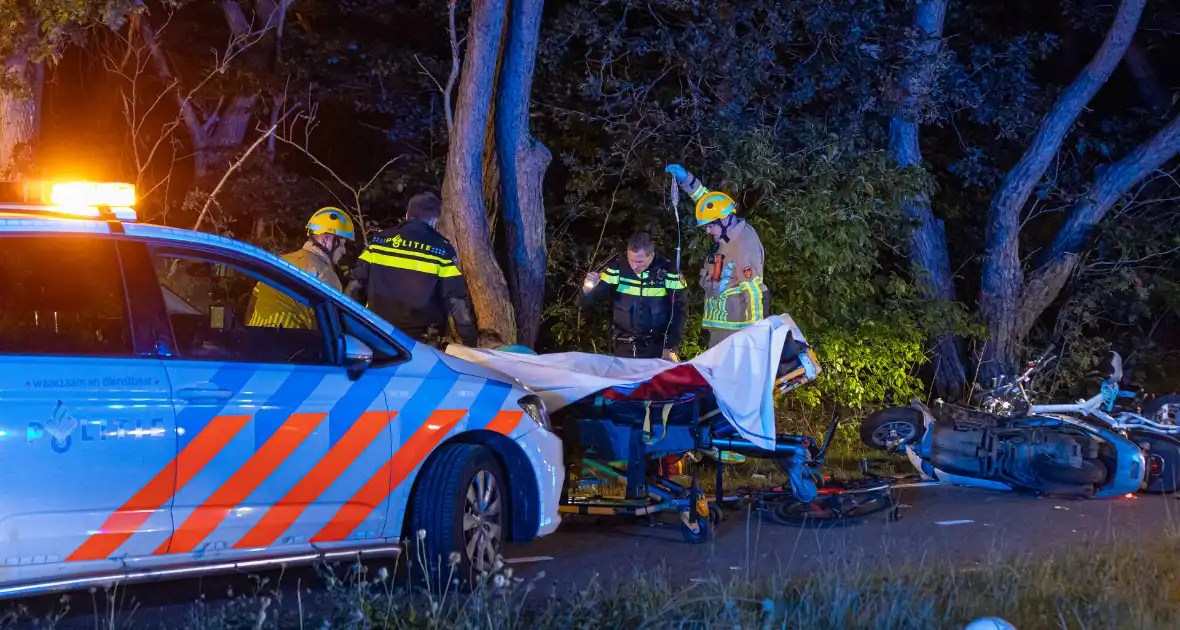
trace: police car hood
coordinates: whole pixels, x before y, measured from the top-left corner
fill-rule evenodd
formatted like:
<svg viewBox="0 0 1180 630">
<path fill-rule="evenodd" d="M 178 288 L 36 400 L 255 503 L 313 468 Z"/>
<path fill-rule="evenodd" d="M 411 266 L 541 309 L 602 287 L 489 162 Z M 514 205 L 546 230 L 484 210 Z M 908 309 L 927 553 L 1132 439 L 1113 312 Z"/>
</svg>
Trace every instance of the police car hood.
<svg viewBox="0 0 1180 630">
<path fill-rule="evenodd" d="M 795 340 L 806 343 L 804 337 L 788 314 L 769 317 L 736 333 L 715 347 L 684 363 L 677 363 L 660 359 L 631 359 L 577 352 L 530 355 L 452 345 L 446 347 L 447 354 L 511 377 L 540 396 L 551 412 L 607 389 L 633 387 L 659 379 L 661 374 L 691 366 L 712 390 L 722 414 L 742 435 L 760 448 L 774 449 L 776 436 L 773 397 L 778 366 L 788 334 L 793 334 Z"/>
<path fill-rule="evenodd" d="M 473 361 L 462 353 L 459 349 L 471 351 L 471 348 L 455 344 L 448 344 L 446 353 L 430 348 L 430 350 L 437 353 L 445 364 L 453 370 L 461 374 L 498 381 L 514 385 L 531 393 L 536 393 L 522 381 L 511 373 L 503 371 L 493 364 L 480 361 Z M 502 355 L 507 353 L 497 352 Z M 551 409 L 547 404 L 547 409 Z"/>
</svg>

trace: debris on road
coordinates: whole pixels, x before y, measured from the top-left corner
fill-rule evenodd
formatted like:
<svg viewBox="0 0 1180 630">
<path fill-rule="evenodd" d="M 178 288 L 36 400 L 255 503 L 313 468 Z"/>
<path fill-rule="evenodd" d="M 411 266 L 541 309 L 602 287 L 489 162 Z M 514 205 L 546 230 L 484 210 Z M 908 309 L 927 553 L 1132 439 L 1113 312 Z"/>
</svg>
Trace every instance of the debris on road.
<svg viewBox="0 0 1180 630">
<path fill-rule="evenodd" d="M 512 559 L 506 558 L 502 560 L 506 564 L 528 564 L 547 561 L 552 561 L 554 558 L 550 556 L 532 556 L 533 557 L 510 558 Z"/>
<path fill-rule="evenodd" d="M 934 524 L 942 526 L 970 524 L 975 522 L 972 520 L 951 520 L 949 521 L 935 521 Z"/>
</svg>

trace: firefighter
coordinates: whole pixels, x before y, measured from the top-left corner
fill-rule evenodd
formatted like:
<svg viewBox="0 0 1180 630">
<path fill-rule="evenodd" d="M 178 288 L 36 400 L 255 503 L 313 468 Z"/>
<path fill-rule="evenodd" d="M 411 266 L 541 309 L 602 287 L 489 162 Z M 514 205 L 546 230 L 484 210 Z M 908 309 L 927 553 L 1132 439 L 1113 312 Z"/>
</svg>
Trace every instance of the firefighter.
<svg viewBox="0 0 1180 630">
<path fill-rule="evenodd" d="M 354 269 L 348 293 L 355 296 L 364 290 L 368 308 L 408 335 L 420 341 L 435 345 L 448 335 L 448 313 L 452 319 L 463 344 L 470 347 L 477 346 L 477 331 L 465 282 L 456 263 L 456 251 L 449 241 L 435 229 L 443 208 L 438 197 L 430 193 L 420 193 L 408 202 L 406 220 L 396 227 L 383 231 L 373 238 Z"/>
<path fill-rule="evenodd" d="M 345 242 L 353 240 L 355 236 L 354 223 L 347 213 L 336 207 L 324 207 L 313 214 L 307 225 L 308 239 L 299 250 L 286 254 L 282 258 L 339 291 L 343 287 L 334 267 L 345 251 Z M 254 287 L 251 298 L 252 312 L 248 325 L 255 327 L 272 327 L 310 329 L 315 329 L 315 315 L 311 308 L 298 302 L 292 297 L 261 281 Z"/>
<path fill-rule="evenodd" d="M 613 305 L 612 345 L 614 354 L 621 357 L 678 359 L 676 353 L 682 337 L 686 317 L 685 286 L 681 276 L 668 260 L 656 254 L 653 241 L 647 233 L 639 232 L 628 240 L 626 253 L 608 266 L 601 274 L 589 274 L 586 278 L 582 294 L 579 298 L 579 307 L 589 306 L 608 295 L 612 295 Z"/>
<path fill-rule="evenodd" d="M 714 240 L 714 244 L 700 271 L 701 285 L 705 293 L 705 307 L 702 326 L 709 331 L 709 348 L 714 347 L 736 332 L 764 318 L 768 302 L 767 289 L 763 279 L 764 249 L 754 228 L 736 215 L 736 204 L 730 196 L 722 192 L 710 191 L 694 176 L 679 165 L 673 164 L 666 168 L 695 202 L 695 218 L 698 226 L 704 226 L 707 232 Z"/>
</svg>

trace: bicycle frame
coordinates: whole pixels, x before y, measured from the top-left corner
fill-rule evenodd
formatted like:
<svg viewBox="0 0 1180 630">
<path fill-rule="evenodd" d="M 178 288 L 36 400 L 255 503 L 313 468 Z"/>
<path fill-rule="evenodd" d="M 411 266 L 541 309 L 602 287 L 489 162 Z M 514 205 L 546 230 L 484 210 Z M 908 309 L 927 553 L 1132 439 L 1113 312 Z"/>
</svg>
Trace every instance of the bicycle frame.
<svg viewBox="0 0 1180 630">
<path fill-rule="evenodd" d="M 1101 393 L 1087 400 L 1082 400 L 1072 404 L 1055 404 L 1033 405 L 1029 406 L 1029 413 L 1038 415 L 1073 414 L 1094 418 L 1117 430 L 1144 429 L 1169 435 L 1180 435 L 1180 426 L 1160 424 L 1133 412 L 1123 411 L 1114 416 L 1110 413 L 1113 407 L 1113 401 L 1107 402 L 1106 395 Z M 1120 397 L 1126 392 L 1119 391 Z"/>
<path fill-rule="evenodd" d="M 1071 403 L 1057 403 L 1053 405 L 1033 405 L 1023 384 L 1033 379 L 1033 375 L 1045 362 L 1055 359 L 1049 353 L 1054 348 L 1050 348 L 1041 358 L 1028 363 L 1028 368 L 1016 379 L 989 392 L 989 400 L 995 407 L 1010 395 L 1015 395 L 1028 405 L 1027 413 L 1037 415 L 1047 415 L 1061 420 L 1063 414 L 1079 415 L 1098 420 L 1116 431 L 1126 431 L 1137 428 L 1168 435 L 1180 435 L 1180 426 L 1162 425 L 1137 413 L 1122 411 L 1113 416 L 1115 401 L 1125 398 L 1135 399 L 1135 394 L 1119 387 L 1119 382 L 1122 378 L 1122 357 L 1114 352 L 1113 363 L 1114 374 L 1102 382 L 1102 390 L 1091 398 Z M 1012 406 L 1008 403 L 1004 407 L 1006 412 Z"/>
</svg>

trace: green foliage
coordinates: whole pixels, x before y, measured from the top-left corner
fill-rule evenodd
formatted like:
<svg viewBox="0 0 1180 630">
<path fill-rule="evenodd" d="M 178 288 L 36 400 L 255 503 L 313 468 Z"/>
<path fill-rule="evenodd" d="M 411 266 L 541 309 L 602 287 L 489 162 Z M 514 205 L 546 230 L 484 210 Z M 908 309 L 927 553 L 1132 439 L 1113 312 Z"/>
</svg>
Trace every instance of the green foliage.
<svg viewBox="0 0 1180 630">
<path fill-rule="evenodd" d="M 1014 0 L 949 4 L 944 39 L 930 75 L 914 86 L 924 163 L 901 171 L 886 152 L 903 70 L 923 60 L 911 27 L 913 3 L 806 0 L 570 0 L 547 5 L 533 91 L 532 134 L 555 154 L 545 181 L 549 261 L 541 350 L 609 351 L 607 306 L 580 312 L 573 305 L 584 275 L 618 253 L 631 231 L 648 230 L 663 254 L 672 257 L 679 235 L 692 308 L 681 354 L 689 358 L 703 349 L 697 276 L 708 241 L 691 221 L 691 203 L 681 198 L 679 227 L 669 206 L 667 162 L 682 163 L 710 187 L 731 193 L 764 242 L 771 311 L 790 313 L 815 345 L 826 370 L 816 387 L 802 389 L 801 401 L 873 406 L 915 395 L 931 335 L 981 332 L 969 316 L 990 198 L 1062 87 L 1075 77 L 1113 13 L 1113 4 L 1068 0 L 1064 22 L 1054 7 L 1012 20 L 1027 6 Z M 307 147 L 347 183 L 365 183 L 391 156 L 400 158 L 361 198 L 370 230 L 397 222 L 409 195 L 441 183 L 448 140 L 440 90 L 452 68 L 445 0 L 299 0 L 291 5 L 280 49 L 269 36 L 238 58 L 193 98 L 204 120 L 234 94 L 260 94 L 252 124 L 265 126 L 279 94 L 317 114 Z M 1163 334 L 1177 311 L 1176 180 L 1160 173 L 1117 210 L 1087 247 L 1083 268 L 1029 340 L 1034 349 L 1065 335 L 1070 353 L 1062 367 L 1071 379 L 1110 347 L 1133 359 L 1136 380 L 1164 382 L 1177 353 Z M 321 204 L 351 205 L 351 195 L 301 153 L 280 143 L 272 163 L 255 156 L 223 189 L 206 226 L 281 251 L 297 246 L 307 212 Z M 1159 128 L 1159 119 L 1122 106 L 1130 91 L 1121 86 L 1104 94 L 1078 122 L 1027 210 L 1021 256 L 1034 262 L 1094 173 Z M 82 24 L 119 26 L 130 0 L 35 0 L 0 5 L 0 25 L 37 25 L 30 59 L 53 58 Z M 900 200 L 926 194 L 946 233 L 961 305 L 922 301 L 907 257 L 910 240 Z M 207 74 L 228 37 L 223 4 L 169 0 L 176 12 L 160 36 L 185 87 Z M 177 178 L 156 193 L 184 204 L 152 202 L 147 215 L 190 228 L 206 194 Z M 1173 51 L 1178 12 L 1157 1 L 1138 36 L 1160 61 Z M 0 53 L 9 54 L 29 41 L 19 28 L 0 29 Z M 189 151 L 180 140 L 177 151 L 161 151 L 152 172 L 169 172 L 171 156 Z M 155 111 L 162 126 L 173 119 L 172 100 L 164 97 Z M 463 39 L 470 5 L 459 2 L 456 38 Z M 100 116 L 121 120 L 116 98 L 107 99 L 106 109 Z M 45 125 L 70 126 L 47 110 Z M 156 92 L 143 92 L 144 108 L 155 102 Z M 283 129 L 300 142 L 304 129 Z M 249 15 L 252 2 L 237 3 Z"/>
<path fill-rule="evenodd" d="M 853 409 L 864 409 L 884 403 L 901 404 L 922 393 L 922 384 L 914 372 L 914 367 L 924 361 L 923 346 L 925 342 L 925 332 L 913 322 L 901 321 L 884 322 L 866 320 L 853 327 L 824 331 L 819 340 L 817 355 L 823 370 L 814 387 L 797 389 L 796 397 L 802 404 L 815 405 L 826 398 L 843 407 Z"/>
<path fill-rule="evenodd" d="M 85 28 L 97 24 L 118 29 L 138 4 L 132 0 L 9 0 L 0 3 L 0 59 L 33 63 L 56 61 L 67 43 L 81 39 Z M 6 64 L 0 77 L 0 89 L 26 94 L 29 87 L 23 68 Z"/>
</svg>

